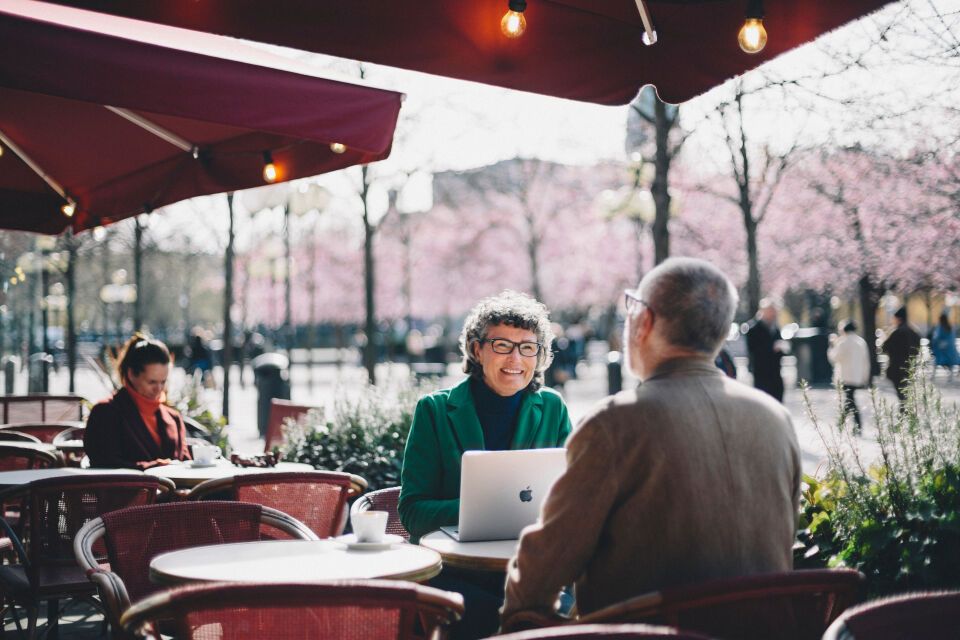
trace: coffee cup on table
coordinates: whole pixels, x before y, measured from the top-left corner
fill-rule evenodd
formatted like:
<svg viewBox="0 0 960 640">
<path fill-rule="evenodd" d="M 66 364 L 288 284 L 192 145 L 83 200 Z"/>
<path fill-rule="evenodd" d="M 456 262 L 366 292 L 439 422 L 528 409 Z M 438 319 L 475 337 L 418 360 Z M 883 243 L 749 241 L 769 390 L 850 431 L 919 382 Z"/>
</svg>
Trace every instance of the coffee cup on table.
<svg viewBox="0 0 960 640">
<path fill-rule="evenodd" d="M 384 541 L 388 516 L 386 511 L 367 510 L 354 513 L 351 517 L 351 523 L 357 542 L 366 543 L 379 543 Z"/>
<path fill-rule="evenodd" d="M 195 444 L 192 449 L 192 456 L 195 463 L 203 465 L 208 465 L 213 463 L 221 454 L 219 447 L 209 444 Z"/>
</svg>

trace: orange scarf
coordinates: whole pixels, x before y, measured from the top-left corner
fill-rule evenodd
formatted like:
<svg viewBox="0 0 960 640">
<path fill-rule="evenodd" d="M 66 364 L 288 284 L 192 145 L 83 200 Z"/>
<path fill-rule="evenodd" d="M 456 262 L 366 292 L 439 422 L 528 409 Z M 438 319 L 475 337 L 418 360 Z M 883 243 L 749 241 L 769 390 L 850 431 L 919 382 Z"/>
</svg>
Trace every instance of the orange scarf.
<svg viewBox="0 0 960 640">
<path fill-rule="evenodd" d="M 161 429 L 166 429 L 166 420 L 162 427 L 158 422 L 157 412 L 160 411 L 162 417 L 164 405 L 162 404 L 163 396 L 159 399 L 154 400 L 143 395 L 136 391 L 129 383 L 125 383 L 124 387 L 132 398 L 149 433 L 159 448 L 161 445 Z"/>
</svg>

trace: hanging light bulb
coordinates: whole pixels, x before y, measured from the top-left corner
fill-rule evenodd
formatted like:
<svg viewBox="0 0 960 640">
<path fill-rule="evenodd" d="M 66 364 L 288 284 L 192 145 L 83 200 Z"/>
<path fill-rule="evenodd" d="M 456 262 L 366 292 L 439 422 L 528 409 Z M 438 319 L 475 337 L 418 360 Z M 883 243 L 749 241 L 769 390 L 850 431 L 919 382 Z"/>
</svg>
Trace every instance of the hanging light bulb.
<svg viewBox="0 0 960 640">
<path fill-rule="evenodd" d="M 263 160 L 264 164 L 262 173 L 264 181 L 271 184 L 277 181 L 278 175 L 277 168 L 273 161 L 271 153 L 268 151 L 263 152 Z"/>
<path fill-rule="evenodd" d="M 4 149 L 2 145 L 0 145 L 0 156 L 1 158 L 4 152 Z"/>
<path fill-rule="evenodd" d="M 330 143 L 330 149 L 333 153 L 338 154 L 342 154 L 346 151 L 347 147 L 342 143 L 336 142 Z"/>
<path fill-rule="evenodd" d="M 526 20 L 523 12 L 527 9 L 527 4 L 526 0 L 509 0 L 508 5 L 508 10 L 501 20 L 501 30 L 504 35 L 509 38 L 516 38 L 522 35 L 526 28 Z"/>
<path fill-rule="evenodd" d="M 64 216 L 71 218 L 74 214 L 76 210 L 76 204 L 74 200 L 68 198 L 66 203 L 61 206 L 61 211 Z"/>
<path fill-rule="evenodd" d="M 764 12 L 763 7 L 762 0 L 749 0 L 744 23 L 740 29 L 738 35 L 738 40 L 740 48 L 745 52 L 749 54 L 754 54 L 760 52 L 765 46 L 767 42 L 767 33 L 763 23 Z"/>
</svg>

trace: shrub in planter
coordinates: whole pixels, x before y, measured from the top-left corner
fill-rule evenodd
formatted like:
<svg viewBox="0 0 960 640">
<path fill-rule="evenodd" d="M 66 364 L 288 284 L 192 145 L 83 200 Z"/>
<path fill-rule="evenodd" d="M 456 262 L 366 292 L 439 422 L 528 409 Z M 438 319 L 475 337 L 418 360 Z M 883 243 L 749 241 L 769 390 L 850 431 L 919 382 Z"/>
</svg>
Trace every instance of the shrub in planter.
<svg viewBox="0 0 960 640">
<path fill-rule="evenodd" d="M 821 479 L 805 476 L 801 499 L 801 516 L 795 558 L 796 567 L 849 566 L 865 573 L 871 594 L 878 595 L 910 590 L 960 587 L 960 414 L 956 406 L 944 406 L 939 392 L 925 376 L 919 363 L 911 373 L 909 390 L 902 408 L 873 394 L 880 453 L 876 462 L 865 463 L 842 410 L 835 425 L 822 425 L 806 402 L 813 422 L 828 451 L 829 467 Z"/>
<path fill-rule="evenodd" d="M 286 444 L 282 450 L 284 460 L 308 463 L 318 469 L 343 471 L 360 475 L 368 481 L 370 490 L 399 485 L 403 454 L 417 399 L 427 390 L 407 383 L 398 389 L 388 391 L 377 387 L 367 387 L 354 397 L 339 394 L 329 419 L 323 411 L 313 410 L 298 421 L 288 421 L 284 428 Z"/>
</svg>

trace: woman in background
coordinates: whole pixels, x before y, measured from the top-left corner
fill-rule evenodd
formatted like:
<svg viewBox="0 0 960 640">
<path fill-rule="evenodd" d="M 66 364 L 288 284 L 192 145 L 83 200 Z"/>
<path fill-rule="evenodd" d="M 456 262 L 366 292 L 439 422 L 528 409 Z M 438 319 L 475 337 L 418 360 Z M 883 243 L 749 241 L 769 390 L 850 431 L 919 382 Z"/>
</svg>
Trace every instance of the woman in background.
<svg viewBox="0 0 960 640">
<path fill-rule="evenodd" d="M 177 411 L 164 404 L 166 383 L 171 367 L 171 354 L 162 342 L 136 334 L 122 347 L 118 363 L 118 373 L 123 386 L 110 398 L 95 405 L 88 418 L 84 436 L 84 447 L 92 467 L 145 469 L 155 466 L 168 464 L 173 460 L 190 460 L 184 421 Z"/>
</svg>

